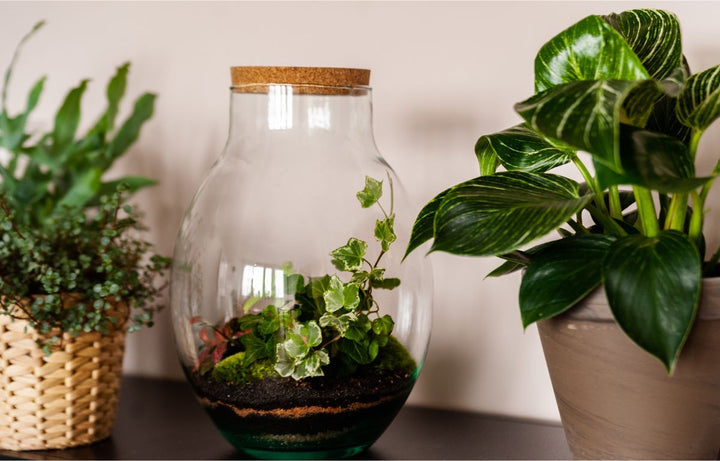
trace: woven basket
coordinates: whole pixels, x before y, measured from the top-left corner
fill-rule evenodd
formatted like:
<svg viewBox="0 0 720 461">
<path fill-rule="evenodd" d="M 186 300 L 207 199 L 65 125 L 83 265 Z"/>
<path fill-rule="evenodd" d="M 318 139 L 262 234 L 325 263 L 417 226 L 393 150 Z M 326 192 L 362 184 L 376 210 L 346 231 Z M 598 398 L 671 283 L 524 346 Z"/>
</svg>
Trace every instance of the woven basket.
<svg viewBox="0 0 720 461">
<path fill-rule="evenodd" d="M 75 337 L 69 334 L 64 334 L 61 348 L 46 356 L 36 344 L 38 333 L 23 320 L 11 320 L 7 315 L 0 315 L 0 448 L 14 450 L 56 449 L 88 444 L 108 437 L 115 419 L 121 380 L 125 335 L 124 325 L 106 336 L 95 332 Z M 127 319 L 127 310 L 124 305 L 117 305 L 118 311 L 124 312 L 123 320 Z"/>
</svg>

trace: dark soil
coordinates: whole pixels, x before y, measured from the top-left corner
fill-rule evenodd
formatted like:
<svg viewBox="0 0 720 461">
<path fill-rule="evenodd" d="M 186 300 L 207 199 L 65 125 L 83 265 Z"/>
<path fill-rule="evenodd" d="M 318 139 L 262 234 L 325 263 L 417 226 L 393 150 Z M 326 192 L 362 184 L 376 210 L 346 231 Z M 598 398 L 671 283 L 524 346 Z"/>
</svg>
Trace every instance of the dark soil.
<svg viewBox="0 0 720 461">
<path fill-rule="evenodd" d="M 211 402 L 220 402 L 238 408 L 251 408 L 257 410 L 285 409 L 314 406 L 325 407 L 347 407 L 356 403 L 371 403 L 407 395 L 411 390 L 414 380 L 409 372 L 372 372 L 343 377 L 317 377 L 296 381 L 291 378 L 267 378 L 256 382 L 240 385 L 229 384 L 213 380 L 209 374 L 202 376 L 194 370 L 189 375 L 198 396 Z"/>
</svg>

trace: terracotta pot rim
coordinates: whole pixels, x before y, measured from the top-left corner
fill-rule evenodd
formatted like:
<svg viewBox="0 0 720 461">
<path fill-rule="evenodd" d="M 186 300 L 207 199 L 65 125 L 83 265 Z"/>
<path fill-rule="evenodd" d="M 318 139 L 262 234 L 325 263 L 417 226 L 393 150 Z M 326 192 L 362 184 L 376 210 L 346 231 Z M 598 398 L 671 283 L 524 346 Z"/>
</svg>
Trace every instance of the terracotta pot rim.
<svg viewBox="0 0 720 461">
<path fill-rule="evenodd" d="M 604 322 L 615 322 L 613 315 L 609 308 L 602 285 L 596 289 L 575 306 L 562 315 L 571 319 Z M 696 320 L 720 320 L 720 303 L 714 302 L 706 302 L 706 300 L 712 299 L 720 299 L 720 277 L 702 278 L 702 287 L 700 305 Z"/>
</svg>

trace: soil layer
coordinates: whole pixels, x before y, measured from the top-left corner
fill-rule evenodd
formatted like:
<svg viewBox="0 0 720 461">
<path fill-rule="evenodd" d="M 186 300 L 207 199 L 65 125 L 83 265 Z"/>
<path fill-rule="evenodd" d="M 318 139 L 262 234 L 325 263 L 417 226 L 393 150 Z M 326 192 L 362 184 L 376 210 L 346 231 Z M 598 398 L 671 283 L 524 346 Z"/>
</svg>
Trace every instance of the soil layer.
<svg viewBox="0 0 720 461">
<path fill-rule="evenodd" d="M 250 384 L 234 385 L 215 381 L 208 375 L 202 376 L 192 371 L 189 375 L 199 399 L 227 439 L 241 450 L 264 450 L 295 451 L 342 450 L 351 447 L 367 447 L 381 435 L 404 403 L 413 385 L 415 377 L 411 373 L 373 372 L 344 377 L 317 377 L 296 381 L 291 378 L 267 378 Z"/>
</svg>

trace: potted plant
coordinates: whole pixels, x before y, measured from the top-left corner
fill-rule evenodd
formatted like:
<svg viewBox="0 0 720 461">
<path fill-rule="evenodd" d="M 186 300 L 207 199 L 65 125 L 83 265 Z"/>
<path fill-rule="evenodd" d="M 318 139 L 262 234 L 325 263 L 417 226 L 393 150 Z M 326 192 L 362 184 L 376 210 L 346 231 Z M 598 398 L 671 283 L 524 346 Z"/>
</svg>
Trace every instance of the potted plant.
<svg viewBox="0 0 720 461">
<path fill-rule="evenodd" d="M 679 22 L 671 12 L 643 9 L 602 16 L 592 14 L 543 44 L 535 59 L 535 95 L 514 106 L 524 123 L 480 138 L 475 147 L 481 175 L 443 191 L 424 207 L 417 218 L 407 253 L 432 238 L 431 250 L 471 256 L 499 256 L 507 261 L 489 275 L 494 277 L 523 269 L 519 298 L 523 326 L 538 322 L 550 372 L 570 447 L 576 457 L 692 458 L 717 456 L 720 436 L 718 352 L 719 249 L 707 248 L 703 228 L 708 192 L 720 169 L 720 162 L 709 175 L 696 175 L 695 164 L 700 137 L 720 113 L 720 65 L 693 75 L 682 53 Z M 575 165 L 584 180 L 583 184 L 547 171 L 569 162 Z M 561 238 L 527 248 L 530 243 L 557 229 Z"/>
<path fill-rule="evenodd" d="M 44 76 L 31 87 L 25 110 L 13 117 L 5 104 L 9 81 L 22 44 L 42 25 L 42 21 L 22 40 L 4 77 L 0 118 L 0 144 L 4 151 L 0 168 L 0 388 L 0 448 L 15 450 L 61 448 L 89 443 L 108 436 L 114 420 L 121 375 L 125 331 L 152 324 L 153 313 L 161 306 L 153 305 L 161 288 L 152 282 L 169 267 L 169 259 L 151 254 L 151 244 L 138 238 L 135 232 L 142 229 L 136 209 L 124 202 L 137 190 L 155 183 L 138 175 L 103 182 L 103 175 L 138 137 L 142 126 L 152 115 L 155 96 L 148 93 L 139 97 L 130 116 L 116 127 L 118 108 L 125 91 L 129 63 L 119 67 L 107 86 L 108 108 L 83 137 L 76 136 L 80 119 L 80 102 L 88 80 L 70 90 L 56 114 L 53 128 L 47 132 L 29 132 L 27 122 L 43 91 Z"/>
<path fill-rule="evenodd" d="M 354 237 L 328 255 L 339 273 L 314 276 L 299 274 L 289 262 L 280 270 L 282 283 L 275 277 L 278 303 L 269 303 L 267 293 L 258 293 L 245 299 L 240 315 L 235 315 L 221 325 L 210 324 L 201 317 L 193 317 L 188 322 L 200 326 L 199 337 L 202 343 L 195 367 L 187 371 L 199 399 L 227 439 L 244 452 L 259 457 L 337 458 L 356 454 L 371 445 L 383 432 L 407 399 L 419 371 L 419 366 L 406 348 L 393 334 L 395 321 L 379 300 L 378 291 L 395 290 L 402 281 L 386 273 L 383 260 L 395 239 L 392 182 L 388 175 L 391 199 L 384 206 L 380 203 L 384 182 L 365 176 L 365 186 L 356 196 L 363 209 L 377 205 L 382 214 L 377 219 L 373 234 L 379 245 L 378 254 L 372 254 L 367 241 Z"/>
</svg>

